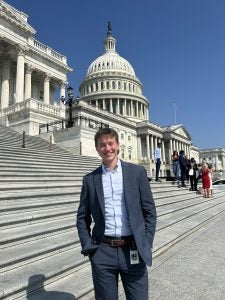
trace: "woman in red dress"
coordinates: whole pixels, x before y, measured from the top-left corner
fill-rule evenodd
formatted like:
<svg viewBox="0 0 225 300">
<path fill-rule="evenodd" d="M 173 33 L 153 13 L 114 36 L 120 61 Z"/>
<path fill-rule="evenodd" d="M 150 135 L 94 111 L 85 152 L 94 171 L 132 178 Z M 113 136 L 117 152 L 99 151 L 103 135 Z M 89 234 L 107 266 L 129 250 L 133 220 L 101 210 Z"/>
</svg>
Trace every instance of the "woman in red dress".
<svg viewBox="0 0 225 300">
<path fill-rule="evenodd" d="M 209 172 L 208 165 L 206 164 L 204 164 L 202 168 L 202 185 L 204 193 L 203 197 L 207 197 L 207 198 L 209 197 L 210 187 L 210 181 Z"/>
</svg>

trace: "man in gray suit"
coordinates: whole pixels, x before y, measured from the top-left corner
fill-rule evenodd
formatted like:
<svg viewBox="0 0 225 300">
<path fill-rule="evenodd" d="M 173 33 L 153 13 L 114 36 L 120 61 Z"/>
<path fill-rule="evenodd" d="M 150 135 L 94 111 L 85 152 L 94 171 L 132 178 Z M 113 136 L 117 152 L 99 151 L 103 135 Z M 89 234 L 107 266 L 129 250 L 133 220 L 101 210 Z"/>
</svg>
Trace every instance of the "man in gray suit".
<svg viewBox="0 0 225 300">
<path fill-rule="evenodd" d="M 82 254 L 88 255 L 91 263 L 93 280 L 95 292 L 95 299 L 100 300 L 118 300 L 118 276 L 120 275 L 127 299 L 132 300 L 148 300 L 148 275 L 146 265 L 152 266 L 152 247 L 156 224 L 156 210 L 149 183 L 145 169 L 141 166 L 121 161 L 118 157 L 119 149 L 119 140 L 117 132 L 110 128 L 103 128 L 98 131 L 95 136 L 95 147 L 102 160 L 102 165 L 92 172 L 84 176 L 77 217 L 77 226 L 82 248 Z M 91 224 L 93 220 L 94 225 L 92 230 Z"/>
</svg>

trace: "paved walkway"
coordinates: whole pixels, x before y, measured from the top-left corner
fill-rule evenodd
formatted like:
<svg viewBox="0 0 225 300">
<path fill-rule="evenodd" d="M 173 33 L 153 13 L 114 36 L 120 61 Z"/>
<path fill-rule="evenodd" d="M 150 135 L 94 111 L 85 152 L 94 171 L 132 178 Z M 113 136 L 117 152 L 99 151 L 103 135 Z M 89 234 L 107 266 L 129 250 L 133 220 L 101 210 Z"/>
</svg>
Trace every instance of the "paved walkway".
<svg viewBox="0 0 225 300">
<path fill-rule="evenodd" d="M 149 274 L 150 283 L 149 300 L 225 300 L 225 214 L 222 214 L 219 218 L 198 231 L 194 234 L 153 261 L 153 265 Z"/>
</svg>

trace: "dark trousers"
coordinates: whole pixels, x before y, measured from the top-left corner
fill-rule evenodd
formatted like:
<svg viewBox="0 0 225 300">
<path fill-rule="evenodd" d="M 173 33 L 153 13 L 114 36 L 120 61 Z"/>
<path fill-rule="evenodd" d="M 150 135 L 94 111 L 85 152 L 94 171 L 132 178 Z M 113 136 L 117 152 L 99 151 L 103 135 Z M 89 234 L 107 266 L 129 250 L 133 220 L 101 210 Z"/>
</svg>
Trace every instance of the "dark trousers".
<svg viewBox="0 0 225 300">
<path fill-rule="evenodd" d="M 185 186 L 186 172 L 186 170 L 182 168 L 181 169 L 181 185 L 184 186 Z"/>
<path fill-rule="evenodd" d="M 190 180 L 191 188 L 192 192 L 193 190 L 197 191 L 197 180 L 196 176 L 192 175 L 194 176 L 190 176 Z"/>
<path fill-rule="evenodd" d="M 161 161 L 158 157 L 158 159 L 156 159 L 156 180 L 158 180 L 159 176 L 160 167 L 161 163 Z"/>
<path fill-rule="evenodd" d="M 130 264 L 130 250 L 129 246 L 117 247 L 111 247 L 110 245 L 101 243 L 97 250 L 90 258 L 92 269 L 92 273 L 95 292 L 95 300 L 118 300 L 118 279 L 120 274 L 127 300 L 148 300 L 148 274 L 146 265 L 140 256 L 140 264 Z"/>
</svg>

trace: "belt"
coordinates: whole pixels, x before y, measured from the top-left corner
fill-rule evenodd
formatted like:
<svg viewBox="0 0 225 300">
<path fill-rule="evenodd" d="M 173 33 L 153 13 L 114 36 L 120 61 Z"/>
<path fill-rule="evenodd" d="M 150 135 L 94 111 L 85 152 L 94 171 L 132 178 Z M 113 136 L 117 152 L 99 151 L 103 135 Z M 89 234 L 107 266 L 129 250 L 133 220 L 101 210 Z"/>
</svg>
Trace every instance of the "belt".
<svg viewBox="0 0 225 300">
<path fill-rule="evenodd" d="M 114 237 L 108 236 L 104 236 L 103 241 L 103 243 L 108 244 L 113 247 L 121 247 L 127 245 L 133 245 L 135 241 L 134 242 L 134 238 L 132 234 L 131 236 Z"/>
</svg>

